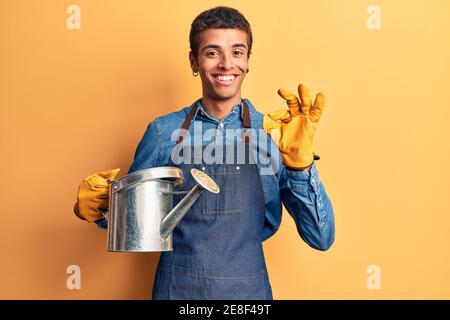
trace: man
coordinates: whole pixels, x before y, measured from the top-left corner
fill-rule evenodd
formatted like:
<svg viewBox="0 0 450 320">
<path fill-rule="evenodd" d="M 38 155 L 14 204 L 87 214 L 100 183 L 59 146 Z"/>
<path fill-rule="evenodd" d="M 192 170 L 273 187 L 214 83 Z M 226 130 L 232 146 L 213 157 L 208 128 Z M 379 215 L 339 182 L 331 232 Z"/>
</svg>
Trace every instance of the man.
<svg viewBox="0 0 450 320">
<path fill-rule="evenodd" d="M 200 76 L 202 83 L 202 98 L 185 108 L 158 118 L 151 122 L 138 146 L 129 173 L 153 167 L 176 166 L 182 169 L 188 190 L 195 183 L 190 174 L 191 167 L 203 170 L 217 182 L 221 191 L 216 195 L 204 192 L 173 231 L 173 251 L 161 253 L 153 290 L 153 299 L 273 299 L 261 243 L 274 234 L 281 224 L 282 202 L 294 219 L 301 239 L 317 250 L 327 250 L 334 242 L 334 217 L 332 205 L 318 176 L 312 147 L 313 137 L 324 106 L 324 96 L 320 92 L 312 104 L 308 89 L 303 85 L 299 86 L 300 102 L 294 94 L 280 88 L 279 93 L 287 102 L 289 109 L 274 112 L 265 117 L 257 111 L 250 101 L 241 97 L 241 87 L 249 68 L 252 40 L 250 25 L 241 13 L 229 7 L 217 7 L 201 13 L 191 24 L 189 61 L 194 76 Z M 105 222 L 98 209 L 107 207 L 108 181 L 116 177 L 118 169 L 91 175 L 81 184 L 75 211 L 78 216 L 89 221 L 95 221 L 105 228 Z M 262 150 L 269 151 L 265 158 L 271 158 L 268 171 L 258 155 Z M 261 142 L 268 137 L 266 131 L 273 136 L 264 147 Z M 246 161 L 238 161 L 242 152 Z M 270 148 L 274 141 L 279 148 Z M 223 153 L 216 147 L 226 147 Z M 232 130 L 231 138 L 225 130 Z"/>
</svg>

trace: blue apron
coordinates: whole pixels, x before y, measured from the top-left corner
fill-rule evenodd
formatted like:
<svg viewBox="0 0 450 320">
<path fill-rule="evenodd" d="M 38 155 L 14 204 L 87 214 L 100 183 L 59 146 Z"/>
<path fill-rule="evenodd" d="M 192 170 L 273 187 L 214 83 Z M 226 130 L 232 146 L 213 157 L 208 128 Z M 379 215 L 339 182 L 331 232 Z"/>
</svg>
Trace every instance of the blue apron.
<svg viewBox="0 0 450 320">
<path fill-rule="evenodd" d="M 194 164 L 194 148 L 191 149 L 191 164 L 170 164 L 180 168 L 186 180 L 186 190 L 189 190 L 196 184 L 189 171 L 193 168 L 203 170 L 215 180 L 220 189 L 220 194 L 215 194 L 204 191 L 173 231 L 173 251 L 162 252 L 158 265 L 153 288 L 153 300 L 177 299 L 208 300 L 256 299 L 261 300 L 272 299 L 272 292 L 268 278 L 261 240 L 265 216 L 265 202 L 257 164 L 248 160 L 252 155 L 247 135 L 244 144 L 240 146 L 245 152 L 245 162 L 237 162 L 238 145 L 233 145 L 234 163 L 226 164 L 226 152 L 223 152 L 223 164 Z M 250 118 L 248 106 L 243 102 L 243 127 L 250 128 Z M 188 128 L 196 111 L 193 106 L 182 128 Z M 174 196 L 174 203 L 178 203 L 182 196 Z M 179 143 L 184 139 L 180 136 Z M 205 150 L 205 144 L 200 150 Z"/>
</svg>

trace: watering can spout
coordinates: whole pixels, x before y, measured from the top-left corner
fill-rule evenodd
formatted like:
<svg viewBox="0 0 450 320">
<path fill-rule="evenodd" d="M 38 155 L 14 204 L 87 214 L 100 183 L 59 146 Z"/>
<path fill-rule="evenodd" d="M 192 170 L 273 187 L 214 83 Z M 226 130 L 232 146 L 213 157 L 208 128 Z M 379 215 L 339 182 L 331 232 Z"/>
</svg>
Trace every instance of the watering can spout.
<svg viewBox="0 0 450 320">
<path fill-rule="evenodd" d="M 160 234 L 163 239 L 166 239 L 172 232 L 187 212 L 192 206 L 204 190 L 214 193 L 219 193 L 220 191 L 218 186 L 211 177 L 210 177 L 204 172 L 197 169 L 191 169 L 191 174 L 197 183 L 176 206 L 165 216 L 161 222 L 160 230 Z"/>
</svg>

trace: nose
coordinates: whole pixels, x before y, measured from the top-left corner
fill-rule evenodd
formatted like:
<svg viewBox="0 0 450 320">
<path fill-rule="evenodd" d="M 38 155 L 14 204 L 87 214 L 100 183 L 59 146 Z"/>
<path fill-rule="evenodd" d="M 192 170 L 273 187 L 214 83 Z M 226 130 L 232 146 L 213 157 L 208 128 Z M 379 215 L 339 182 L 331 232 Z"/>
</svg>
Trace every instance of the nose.
<svg viewBox="0 0 450 320">
<path fill-rule="evenodd" d="M 224 70 L 229 70 L 233 69 L 233 66 L 231 58 L 228 54 L 223 54 L 221 57 L 220 64 L 219 62 L 218 68 Z"/>
</svg>

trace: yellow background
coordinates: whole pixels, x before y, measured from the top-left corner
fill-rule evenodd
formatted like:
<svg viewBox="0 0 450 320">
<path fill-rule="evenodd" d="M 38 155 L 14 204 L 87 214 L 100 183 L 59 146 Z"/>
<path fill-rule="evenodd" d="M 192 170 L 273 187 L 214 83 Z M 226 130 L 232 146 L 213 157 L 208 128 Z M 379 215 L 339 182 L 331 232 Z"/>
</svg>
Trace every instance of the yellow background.
<svg viewBox="0 0 450 320">
<path fill-rule="evenodd" d="M 201 96 L 200 80 L 192 76 L 188 61 L 188 37 L 191 21 L 203 10 L 223 4 L 238 8 L 252 24 L 255 46 L 243 92 L 264 114 L 284 105 L 275 91 L 280 87 L 295 90 L 299 81 L 305 82 L 313 92 L 323 91 L 329 99 L 315 141 L 315 149 L 322 157 L 318 165 L 320 176 L 333 202 L 336 218 L 336 242 L 328 252 L 320 252 L 309 248 L 298 236 L 294 223 L 286 212 L 279 232 L 263 244 L 275 299 L 339 299 L 450 298 L 450 218 L 449 185 L 450 89 L 449 1 L 443 0 L 414 1 L 360 0 L 333 1 L 144 1 L 80 0 L 74 1 L 0 0 L 0 113 L 1 225 L 0 298 L 127 298 L 148 299 L 150 295 L 158 254 L 119 254 L 106 252 L 106 233 L 76 218 L 72 212 L 78 185 L 82 178 L 96 171 L 117 167 L 125 174 L 132 161 L 135 149 L 149 122 L 156 117 L 188 105 Z M 366 8 L 371 4 L 380 5 L 382 30 L 368 30 Z M 72 3 L 81 7 L 81 30 L 66 29 L 67 8 Z M 368 265 L 378 265 L 381 269 L 381 290 L 369 290 L 366 285 Z M 81 269 L 81 290 L 68 290 L 66 267 L 77 264 Z"/>
</svg>

